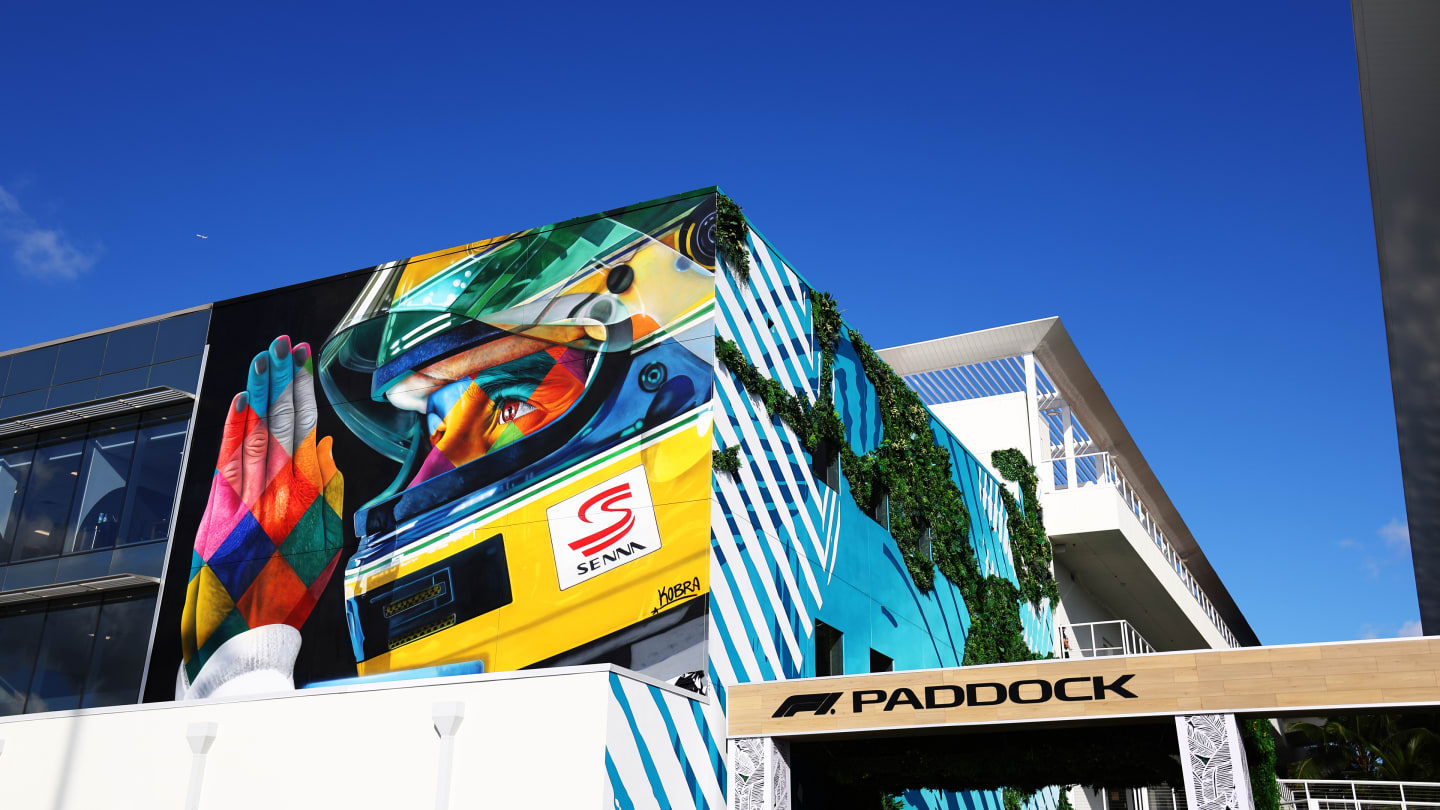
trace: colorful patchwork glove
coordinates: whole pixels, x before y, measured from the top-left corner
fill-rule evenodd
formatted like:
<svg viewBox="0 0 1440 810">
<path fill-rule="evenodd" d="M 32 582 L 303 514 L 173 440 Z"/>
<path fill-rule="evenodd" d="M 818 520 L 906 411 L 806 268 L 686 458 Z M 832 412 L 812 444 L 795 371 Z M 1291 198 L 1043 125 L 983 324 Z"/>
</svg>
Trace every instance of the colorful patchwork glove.
<svg viewBox="0 0 1440 810">
<path fill-rule="evenodd" d="M 251 362 L 246 392 L 237 395 L 229 409 L 206 510 L 195 539 L 181 629 L 183 663 L 177 684 L 177 699 L 293 689 L 293 666 L 300 647 L 300 631 L 340 561 L 344 538 L 342 519 L 343 478 L 334 465 L 330 436 L 316 442 L 317 416 L 311 350 L 304 342 L 291 349 L 289 337 L 281 336 Z"/>
</svg>

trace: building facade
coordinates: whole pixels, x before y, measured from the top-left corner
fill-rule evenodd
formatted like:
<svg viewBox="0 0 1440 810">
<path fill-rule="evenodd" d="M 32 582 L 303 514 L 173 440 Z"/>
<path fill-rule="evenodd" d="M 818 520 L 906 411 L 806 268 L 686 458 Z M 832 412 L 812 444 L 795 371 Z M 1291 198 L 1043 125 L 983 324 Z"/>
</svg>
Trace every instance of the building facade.
<svg viewBox="0 0 1440 810">
<path fill-rule="evenodd" d="M 1171 556 L 1185 561 L 1153 593 L 1177 605 L 1099 608 L 1087 569 L 1064 560 L 1114 556 L 1110 545 L 1072 550 L 1053 568 L 1038 505 L 1057 512 L 1054 463 L 1037 454 L 1028 423 L 1011 437 L 950 416 L 902 364 L 875 352 L 717 189 L 705 189 L 238 299 L 14 355 L 0 407 L 16 493 L 5 538 L 10 555 L 0 600 L 0 670 L 8 701 L 0 727 L 0 779 L 22 795 L 59 806 L 92 806 L 92 779 L 130 787 L 108 793 L 111 806 L 151 806 L 160 796 L 208 807 L 254 805 L 246 763 L 273 761 L 266 785 L 293 803 L 372 801 L 499 802 L 548 790 L 561 807 L 788 807 L 786 751 L 726 744 L 727 688 L 739 683 L 1080 654 L 1078 627 L 1099 617 L 1127 619 L 1153 641 L 1200 647 L 1254 642 L 1221 586 L 1167 525 Z M 914 789 L 900 799 L 912 807 L 1002 807 L 1000 791 L 948 794 Z M 342 779 L 382 741 L 403 780 Z M 1051 810 L 1062 798 L 1054 787 L 1025 798 L 1035 810 Z M 1080 545 L 1083 527 L 1052 534 L 1058 546 Z M 1074 446 L 1066 442 L 1065 481 L 1077 481 Z M 127 753 L 99 761 L 118 740 L 130 741 Z M 1200 583 L 1181 605 L 1175 582 Z M 922 393 L 917 399 L 882 356 Z M 1129 524 L 1112 530 L 1136 546 Z"/>
</svg>

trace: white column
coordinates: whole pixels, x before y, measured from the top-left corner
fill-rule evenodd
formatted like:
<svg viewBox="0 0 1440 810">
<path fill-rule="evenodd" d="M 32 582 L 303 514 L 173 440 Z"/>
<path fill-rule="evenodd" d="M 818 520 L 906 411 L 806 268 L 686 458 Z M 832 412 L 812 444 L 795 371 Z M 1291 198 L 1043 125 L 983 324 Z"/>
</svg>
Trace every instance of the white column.
<svg viewBox="0 0 1440 810">
<path fill-rule="evenodd" d="M 767 737 L 734 739 L 730 741 L 728 753 L 730 780 L 730 788 L 727 803 L 728 810 L 791 810 L 791 780 L 788 743 Z"/>
<path fill-rule="evenodd" d="M 1075 444 L 1072 413 L 1069 404 L 1063 404 L 1061 409 L 1063 432 L 1065 466 L 1066 472 L 1067 488 L 1073 489 L 1078 488 L 1078 482 L 1076 476 L 1074 457 Z"/>
<path fill-rule="evenodd" d="M 1207 714 L 1175 717 L 1189 810 L 1254 810 L 1247 763 L 1237 721 L 1233 714 Z"/>
<path fill-rule="evenodd" d="M 432 720 L 434 729 L 439 739 L 435 804 L 436 810 L 447 810 L 450 803 L 454 755 L 455 736 L 464 718 L 464 704 L 460 702 L 436 702 L 432 708 Z"/>
<path fill-rule="evenodd" d="M 1029 432 L 1030 436 L 1030 460 L 1036 471 L 1041 492 L 1050 492 L 1054 490 L 1053 464 L 1049 463 L 1050 457 L 1049 431 L 1040 413 L 1036 363 L 1033 353 L 1027 353 L 1023 357 Z"/>
<path fill-rule="evenodd" d="M 192 752 L 192 758 L 185 806 L 186 810 L 195 810 L 199 809 L 202 793 L 206 756 L 217 736 L 218 726 L 216 722 L 191 722 L 187 728 L 187 741 Z"/>
</svg>

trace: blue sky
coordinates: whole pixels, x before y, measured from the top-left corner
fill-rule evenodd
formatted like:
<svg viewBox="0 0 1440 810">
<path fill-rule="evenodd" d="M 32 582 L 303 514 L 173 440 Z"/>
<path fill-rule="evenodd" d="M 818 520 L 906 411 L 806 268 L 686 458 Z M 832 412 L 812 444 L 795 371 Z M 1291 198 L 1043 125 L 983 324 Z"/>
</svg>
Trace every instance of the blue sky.
<svg viewBox="0 0 1440 810">
<path fill-rule="evenodd" d="M 1407 545 L 1349 7 L 1344 0 L 1187 4 L 950 4 L 788 9 L 782 4 L 628 4 L 317 7 L 76 4 L 11 0 L 5 9 L 0 106 L 0 275 L 8 301 L 0 346 L 14 347 L 715 183 L 724 187 L 811 282 L 832 292 L 873 345 L 886 346 L 1059 314 L 1261 640 L 1275 643 L 1412 633 L 1418 613 Z"/>
</svg>

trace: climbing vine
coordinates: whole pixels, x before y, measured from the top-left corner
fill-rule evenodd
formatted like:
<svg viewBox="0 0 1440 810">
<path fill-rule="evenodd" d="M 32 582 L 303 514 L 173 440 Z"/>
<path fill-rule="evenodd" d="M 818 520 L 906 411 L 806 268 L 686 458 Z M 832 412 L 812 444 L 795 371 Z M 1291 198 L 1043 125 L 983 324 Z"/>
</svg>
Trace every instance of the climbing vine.
<svg viewBox="0 0 1440 810">
<path fill-rule="evenodd" d="M 1007 578 L 982 574 L 970 538 L 970 517 L 960 490 L 952 477 L 950 452 L 937 442 L 931 414 L 920 399 L 856 331 L 845 326 L 833 296 L 813 290 L 809 293 L 814 337 L 821 352 L 820 385 L 815 403 L 759 371 L 733 341 L 716 339 L 716 355 L 747 393 L 762 402 L 768 414 L 789 426 L 818 466 L 828 466 L 838 458 L 855 503 L 871 514 L 882 499 L 888 499 L 889 530 L 917 587 L 924 593 L 933 589 L 935 569 L 958 588 L 971 616 L 962 662 L 966 665 L 1037 659 L 1024 640 L 1018 603 L 1059 599 L 1050 567 L 1052 552 L 1043 525 L 1033 469 L 1018 450 L 996 451 L 991 461 L 1005 479 L 1019 483 L 1024 508 L 1001 486 L 1019 588 Z M 833 397 L 835 352 L 843 332 L 854 349 L 867 379 L 875 391 L 883 430 L 880 446 L 863 455 L 853 452 Z M 740 279 L 748 278 L 749 264 L 743 247 L 748 228 L 739 206 L 723 195 L 717 195 L 717 243 Z M 728 447 L 714 454 L 717 469 L 734 473 L 739 469 L 738 448 Z"/>
<path fill-rule="evenodd" d="M 716 244 L 719 251 L 727 261 L 737 277 L 742 281 L 748 280 L 750 269 L 750 263 L 745 244 L 748 227 L 740 206 L 724 194 L 716 194 L 716 218 L 715 234 Z"/>
<path fill-rule="evenodd" d="M 1033 468 L 1018 449 L 995 450 L 992 454 L 992 464 L 1004 479 L 1018 483 L 1024 502 L 1024 510 L 1007 488 L 1001 488 L 1001 496 L 1007 515 L 1007 523 L 1020 593 L 1024 600 L 1036 604 L 1046 598 L 1056 602 L 1060 596 L 1051 570 L 1053 551 L 1044 529 L 1037 489 L 1038 481 Z"/>
<path fill-rule="evenodd" d="M 1278 782 L 1276 763 L 1277 759 L 1274 733 L 1269 721 L 1257 718 L 1241 720 L 1240 728 L 1242 740 L 1245 748 L 1253 799 L 1256 810 L 1280 810 L 1282 799 Z"/>
<path fill-rule="evenodd" d="M 1038 505 L 1034 472 L 1017 451 L 1007 451 L 995 461 L 1005 478 L 1018 481 L 1028 510 L 1024 510 L 1003 487 L 1020 589 L 1005 577 L 982 575 L 970 539 L 970 517 L 961 492 L 951 476 L 950 453 L 936 441 L 931 415 L 919 398 L 855 330 L 844 327 L 833 298 L 826 293 L 810 292 L 815 337 L 822 355 L 819 395 L 814 404 L 753 367 L 734 341 L 716 340 L 716 355 L 744 389 L 764 405 L 769 415 L 789 425 L 818 464 L 829 465 L 837 454 L 853 498 L 862 509 L 870 512 L 882 498 L 888 498 L 889 527 L 914 582 L 923 593 L 933 589 L 935 569 L 959 589 L 972 617 L 963 657 L 965 665 L 1037 659 L 1025 643 L 1018 602 L 1057 598 L 1055 584 L 1049 572 L 1050 552 Z M 862 456 L 851 448 L 833 398 L 833 365 L 843 328 L 877 397 L 883 430 L 881 446 Z M 928 538 L 929 557 L 921 540 Z"/>
<path fill-rule="evenodd" d="M 716 469 L 733 475 L 739 471 L 740 466 L 739 455 L 739 445 L 730 445 L 718 451 L 712 451 L 712 466 Z"/>
</svg>

